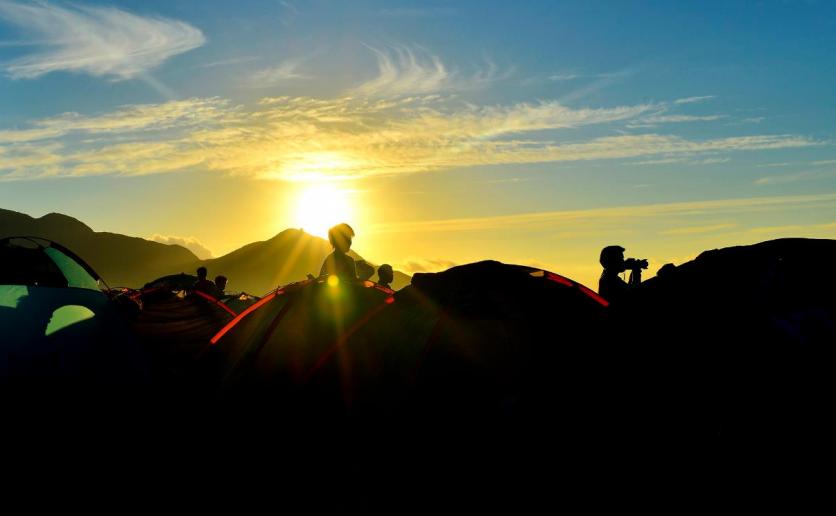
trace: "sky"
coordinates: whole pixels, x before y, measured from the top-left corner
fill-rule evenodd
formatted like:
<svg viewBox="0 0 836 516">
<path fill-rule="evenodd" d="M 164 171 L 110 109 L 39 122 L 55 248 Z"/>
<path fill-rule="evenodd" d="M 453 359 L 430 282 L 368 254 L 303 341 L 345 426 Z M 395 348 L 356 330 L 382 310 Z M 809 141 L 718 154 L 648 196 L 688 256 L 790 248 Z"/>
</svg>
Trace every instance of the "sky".
<svg viewBox="0 0 836 516">
<path fill-rule="evenodd" d="M 286 0 L 44 1 L 0 0 L 0 207 L 39 216 L 55 211 L 76 217 L 94 228 L 185 245 L 202 257 L 219 256 L 293 226 L 321 236 L 329 225 L 345 221 L 356 229 L 355 250 L 374 263 L 387 262 L 407 272 L 435 271 L 485 258 L 542 267 L 597 287 L 599 250 L 606 245 L 622 244 L 628 255 L 651 260 L 650 275 L 666 262 L 683 263 L 705 250 L 784 237 L 836 238 L 836 58 L 836 3 L 825 1 L 696 2 L 498 1 L 316 1 Z"/>
</svg>

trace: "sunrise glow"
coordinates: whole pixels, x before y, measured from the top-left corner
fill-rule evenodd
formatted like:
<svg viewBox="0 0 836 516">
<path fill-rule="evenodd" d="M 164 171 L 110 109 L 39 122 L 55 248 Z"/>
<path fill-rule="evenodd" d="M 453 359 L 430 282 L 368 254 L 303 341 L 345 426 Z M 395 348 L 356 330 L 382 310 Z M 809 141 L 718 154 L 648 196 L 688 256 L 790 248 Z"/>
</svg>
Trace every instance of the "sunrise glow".
<svg viewBox="0 0 836 516">
<path fill-rule="evenodd" d="M 411 274 L 486 259 L 533 265 L 594 286 L 601 272 L 597 254 L 604 245 L 623 244 L 630 256 L 649 258 L 652 272 L 665 263 L 682 263 L 709 249 L 786 237 L 836 238 L 836 161 L 832 121 L 834 31 L 822 25 L 836 18 L 832 3 L 767 1 L 727 11 L 726 2 L 661 2 L 651 8 L 613 1 L 599 10 L 582 1 L 482 2 L 421 2 L 409 0 L 373 0 L 369 2 L 198 2 L 56 1 L 0 0 L 0 208 L 38 216 L 53 212 L 71 215 L 94 229 L 186 246 L 202 258 L 221 256 L 294 227 L 323 238 L 331 225 L 347 221 L 357 233 L 352 249 L 365 258 Z"/>
<path fill-rule="evenodd" d="M 355 218 L 356 211 L 351 201 L 352 196 L 350 191 L 335 184 L 329 183 L 312 183 L 304 186 L 296 196 L 292 216 L 293 221 L 289 226 L 300 228 L 312 235 L 327 238 L 327 232 L 330 227 L 342 222 L 351 223 Z"/>
</svg>

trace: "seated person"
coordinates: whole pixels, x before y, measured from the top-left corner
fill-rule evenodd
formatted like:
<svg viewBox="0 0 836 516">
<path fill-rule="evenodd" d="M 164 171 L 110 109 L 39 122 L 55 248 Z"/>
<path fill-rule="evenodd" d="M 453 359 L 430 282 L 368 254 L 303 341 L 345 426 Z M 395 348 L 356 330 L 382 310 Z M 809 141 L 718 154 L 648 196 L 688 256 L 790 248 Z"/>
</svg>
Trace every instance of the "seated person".
<svg viewBox="0 0 836 516">
<path fill-rule="evenodd" d="M 392 283 L 393 279 L 393 270 L 391 265 L 387 264 L 382 264 L 378 269 L 378 284 L 382 286 L 387 288 L 391 288 L 390 284 Z"/>
<path fill-rule="evenodd" d="M 215 284 L 214 295 L 219 299 L 225 296 L 225 289 L 228 281 L 227 277 L 222 275 L 218 275 L 215 279 L 214 284 Z"/>
<path fill-rule="evenodd" d="M 355 262 L 351 257 L 347 255 L 355 234 L 353 230 L 348 224 L 343 223 L 330 228 L 328 232 L 329 241 L 333 247 L 334 251 L 326 257 L 323 264 L 320 272 L 320 276 L 329 275 L 334 275 L 352 280 L 357 279 L 357 274 Z"/>
<path fill-rule="evenodd" d="M 212 295 L 215 288 L 215 284 L 211 281 L 207 279 L 208 272 L 206 268 L 202 266 L 197 269 L 197 280 L 192 287 L 192 290 L 199 291 Z"/>
</svg>

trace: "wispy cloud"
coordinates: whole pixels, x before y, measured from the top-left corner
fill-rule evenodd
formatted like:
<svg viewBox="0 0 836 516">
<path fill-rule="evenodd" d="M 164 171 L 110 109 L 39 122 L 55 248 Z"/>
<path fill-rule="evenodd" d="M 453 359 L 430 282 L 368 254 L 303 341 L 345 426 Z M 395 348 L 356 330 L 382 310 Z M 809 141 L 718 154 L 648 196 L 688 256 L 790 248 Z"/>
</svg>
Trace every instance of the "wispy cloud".
<svg viewBox="0 0 836 516">
<path fill-rule="evenodd" d="M 772 186 L 799 182 L 804 181 L 810 181 L 828 178 L 836 177 L 836 170 L 812 170 L 795 173 L 776 175 L 761 177 L 753 182 L 759 186 Z"/>
<path fill-rule="evenodd" d="M 717 97 L 713 95 L 707 95 L 705 96 L 694 96 L 682 98 L 678 99 L 673 102 L 676 104 L 687 104 L 698 103 L 712 100 Z"/>
<path fill-rule="evenodd" d="M 836 206 L 836 194 L 822 194 L 818 195 L 763 197 L 643 205 L 601 208 L 585 210 L 541 212 L 500 216 L 390 223 L 377 223 L 366 230 L 379 233 L 406 232 L 410 233 L 529 229 L 546 229 L 557 232 L 562 228 L 584 228 L 593 221 L 598 227 L 608 221 L 615 223 L 622 227 L 626 221 L 636 222 L 641 219 L 665 220 L 674 217 L 684 217 L 699 218 L 707 215 L 716 216 L 729 214 L 777 212 L 783 213 L 792 208 L 806 208 L 817 209 Z M 677 234 L 685 236 L 706 231 L 731 229 L 728 222 L 716 225 L 682 228 Z"/>
<path fill-rule="evenodd" d="M 184 22 L 164 18 L 140 16 L 114 7 L 80 6 L 62 7 L 44 2 L 26 4 L 2 0 L 0 4 L 0 17 L 34 35 L 35 41 L 42 51 L 16 59 L 5 67 L 11 77 L 19 79 L 32 79 L 56 71 L 82 72 L 115 80 L 124 80 L 139 76 L 174 56 L 201 46 L 207 41 L 200 30 Z"/>
<path fill-rule="evenodd" d="M 515 183 L 519 183 L 528 182 L 532 180 L 532 178 L 528 178 L 512 177 L 513 178 L 498 179 L 485 181 L 489 184 L 500 184 Z"/>
<path fill-rule="evenodd" d="M 695 159 L 687 157 L 674 157 L 672 158 L 665 158 L 639 161 L 630 163 L 632 165 L 656 165 L 673 164 L 696 165 L 710 165 L 726 163 L 732 160 L 729 158 L 713 158 L 711 157 L 699 159 Z"/>
<path fill-rule="evenodd" d="M 836 164 L 836 159 L 829 159 L 827 160 L 804 161 L 790 162 L 784 162 L 766 163 L 757 165 L 758 168 L 780 168 L 794 166 L 814 166 L 831 165 Z"/>
<path fill-rule="evenodd" d="M 690 235 L 714 233 L 733 229 L 737 227 L 737 224 L 729 223 L 723 223 L 725 224 L 720 224 L 696 226 L 683 227 L 660 231 L 659 234 L 671 236 L 676 235 Z"/>
<path fill-rule="evenodd" d="M 284 27 L 290 27 L 295 18 L 299 16 L 301 12 L 297 6 L 293 3 L 289 1 L 285 0 L 279 0 L 278 4 L 281 12 L 280 21 Z"/>
<path fill-rule="evenodd" d="M 829 238 L 833 238 L 834 232 L 836 232 L 836 221 L 832 222 L 819 224 L 802 224 L 775 226 L 764 226 L 750 229 L 749 232 L 756 235 L 763 235 L 767 234 L 774 235 L 796 236 L 802 234 L 810 236 L 817 236 Z"/>
<path fill-rule="evenodd" d="M 456 9 L 449 7 L 438 6 L 436 7 L 395 8 L 387 8 L 379 10 L 378 15 L 386 17 L 400 17 L 415 18 L 438 17 L 452 16 L 457 13 Z"/>
<path fill-rule="evenodd" d="M 227 66 L 231 66 L 240 64 L 252 62 L 259 60 L 259 58 L 255 56 L 241 56 L 225 59 L 219 60 L 201 64 L 195 66 L 195 68 L 211 68 Z"/>
<path fill-rule="evenodd" d="M 559 100 L 564 103 L 570 103 L 578 101 L 594 93 L 606 88 L 610 87 L 619 82 L 624 80 L 637 73 L 638 68 L 625 68 L 625 69 L 613 72 L 589 75 L 593 80 L 586 83 L 582 86 L 568 93 L 561 96 Z"/>
<path fill-rule="evenodd" d="M 629 75 L 629 72 L 622 71 L 620 72 L 598 73 L 589 74 L 585 73 L 569 73 L 565 72 L 552 74 L 547 77 L 549 81 L 557 82 L 570 81 L 582 79 L 609 79 L 621 77 Z"/>
<path fill-rule="evenodd" d="M 247 81 L 249 85 L 258 87 L 265 86 L 270 86 L 298 80 L 311 79 L 313 76 L 303 73 L 299 70 L 300 66 L 306 59 L 289 59 L 281 62 L 276 65 L 258 70 L 251 75 Z"/>
<path fill-rule="evenodd" d="M 352 94 L 373 97 L 428 94 L 444 92 L 467 90 L 483 87 L 507 76 L 507 74 L 500 74 L 497 66 L 489 60 L 483 68 L 470 75 L 465 75 L 458 71 L 447 67 L 439 56 L 433 55 L 423 50 L 399 47 L 389 50 L 383 50 L 367 46 L 374 54 L 377 60 L 378 76 L 353 89 Z"/>
<path fill-rule="evenodd" d="M 318 99 L 306 97 L 265 98 L 255 106 L 240 106 L 219 98 L 199 98 L 155 104 L 129 106 L 94 116 L 71 113 L 31 122 L 28 126 L 0 131 L 0 180 L 108 174 L 142 175 L 197 168 L 231 174 L 286 180 L 344 179 L 417 173 L 471 166 L 639 158 L 663 160 L 686 159 L 706 163 L 729 159 L 728 153 L 815 146 L 822 143 L 799 135 L 763 135 L 694 140 L 668 134 L 623 135 L 602 137 L 581 137 L 572 132 L 581 127 L 627 122 L 659 108 L 655 105 L 638 105 L 603 108 L 570 108 L 558 102 L 521 103 L 502 106 L 480 106 L 433 95 L 390 99 L 358 98 Z"/>
<path fill-rule="evenodd" d="M 643 118 L 639 121 L 649 124 L 677 123 L 707 121 L 715 121 L 726 117 L 726 115 L 707 115 L 703 116 L 685 115 L 657 115 L 655 116 L 649 116 Z"/>
<path fill-rule="evenodd" d="M 183 237 L 179 236 L 154 234 L 148 239 L 150 240 L 168 245 L 178 245 L 189 250 L 201 259 L 209 259 L 213 257 L 213 253 L 201 242 L 196 237 Z"/>
</svg>

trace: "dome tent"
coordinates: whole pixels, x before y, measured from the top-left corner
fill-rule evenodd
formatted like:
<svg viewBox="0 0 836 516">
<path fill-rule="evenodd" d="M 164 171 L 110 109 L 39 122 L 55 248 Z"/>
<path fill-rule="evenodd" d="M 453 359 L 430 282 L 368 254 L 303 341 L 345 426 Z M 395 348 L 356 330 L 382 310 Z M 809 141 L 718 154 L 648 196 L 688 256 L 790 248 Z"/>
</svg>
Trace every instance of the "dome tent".
<svg viewBox="0 0 836 516">
<path fill-rule="evenodd" d="M 126 325 L 118 306 L 108 297 L 106 284 L 86 262 L 64 246 L 46 239 L 34 237 L 10 237 L 0 240 L 0 345 L 0 377 L 4 382 L 17 380 L 46 383 L 53 381 L 93 381 L 97 383 L 117 383 L 139 381 L 144 378 L 144 354 L 126 330 Z"/>
<path fill-rule="evenodd" d="M 343 355 L 341 348 L 348 338 L 361 327 L 370 323 L 394 302 L 393 291 L 369 281 L 349 281 L 332 276 L 287 285 L 270 293 L 244 311 L 213 337 L 210 342 L 211 357 L 206 362 L 220 368 L 217 372 L 225 395 L 233 393 L 290 399 L 287 395 L 300 393 L 299 389 L 327 363 L 333 360 L 340 360 Z"/>
<path fill-rule="evenodd" d="M 5 334 L 10 340 L 31 341 L 50 336 L 88 320 L 94 320 L 96 315 L 108 306 L 108 298 L 104 292 L 106 285 L 90 266 L 66 248 L 54 242 L 38 238 L 26 237 L 0 239 L 0 307 L 5 308 L 4 326 Z"/>
<path fill-rule="evenodd" d="M 396 293 L 370 282 L 343 283 L 331 287 L 322 278 L 287 286 L 266 296 L 213 337 L 210 349 L 221 366 L 222 393 L 237 400 L 254 400 L 269 391 L 294 407 L 316 407 L 319 413 L 383 414 L 392 411 L 422 412 L 431 419 L 465 405 L 489 414 L 511 399 L 534 405 L 561 388 L 559 382 L 581 375 L 583 354 L 595 348 L 606 319 L 606 302 L 584 287 L 559 275 L 532 268 L 482 261 L 434 274 L 416 274 L 412 285 Z M 551 373 L 566 368 L 566 374 L 556 381 Z"/>
</svg>

